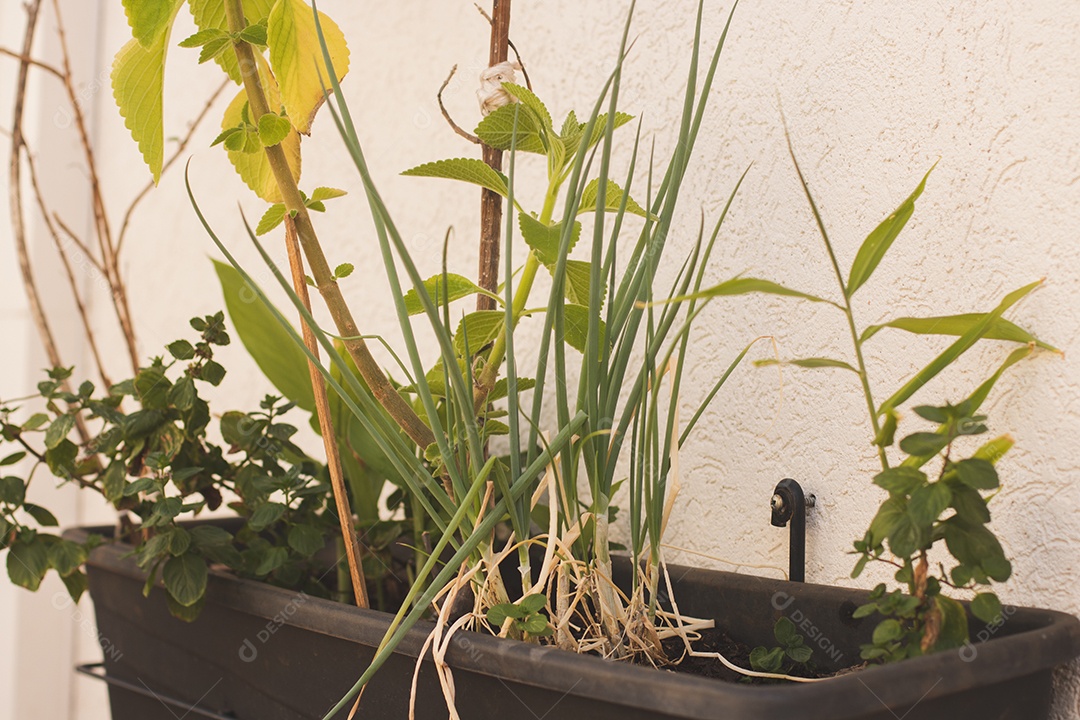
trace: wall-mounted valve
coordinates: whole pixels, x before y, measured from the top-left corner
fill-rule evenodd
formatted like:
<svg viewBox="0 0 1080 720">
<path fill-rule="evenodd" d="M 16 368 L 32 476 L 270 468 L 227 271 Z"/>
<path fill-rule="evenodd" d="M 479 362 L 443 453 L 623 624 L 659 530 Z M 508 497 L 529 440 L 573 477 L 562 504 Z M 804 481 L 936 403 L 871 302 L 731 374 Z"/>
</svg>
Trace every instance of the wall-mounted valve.
<svg viewBox="0 0 1080 720">
<path fill-rule="evenodd" d="M 789 580 L 797 582 L 805 582 L 805 557 L 806 515 L 807 509 L 814 506 L 816 498 L 813 494 L 805 496 L 799 483 L 792 479 L 786 478 L 778 482 L 771 500 L 771 525 L 781 527 L 790 524 L 789 565 Z"/>
</svg>

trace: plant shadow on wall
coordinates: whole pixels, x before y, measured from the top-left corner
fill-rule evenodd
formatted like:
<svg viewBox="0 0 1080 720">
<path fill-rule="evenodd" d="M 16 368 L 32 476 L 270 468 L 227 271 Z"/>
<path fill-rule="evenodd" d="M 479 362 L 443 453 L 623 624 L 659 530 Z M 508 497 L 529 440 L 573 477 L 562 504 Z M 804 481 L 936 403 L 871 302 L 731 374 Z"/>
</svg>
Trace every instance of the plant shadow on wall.
<svg viewBox="0 0 1080 720">
<path fill-rule="evenodd" d="M 877 664 L 963 646 L 970 641 L 966 609 L 942 590 L 976 591 L 1009 578 L 1011 568 L 989 526 L 988 500 L 1000 485 L 994 464 L 1013 443 L 1004 435 L 963 456 L 955 441 L 987 432 L 980 408 L 1004 370 L 1045 345 L 1002 315 L 1039 283 L 1024 286 L 987 313 L 898 319 L 859 330 L 851 298 L 869 280 L 910 217 L 926 181 L 865 239 L 845 279 L 800 169 L 795 164 L 839 282 L 841 302 L 813 296 L 766 279 L 741 276 L 713 285 L 706 282 L 712 255 L 742 177 L 709 233 L 704 223 L 684 256 L 664 258 L 728 27 L 709 56 L 700 53 L 704 2 L 699 7 L 675 152 L 666 166 L 639 168 L 640 126 L 623 173 L 613 167 L 617 131 L 634 119 L 617 108 L 630 27 L 628 17 L 615 66 L 592 107 L 557 124 L 539 95 L 510 79 L 501 83 L 504 103 L 489 109 L 475 134 L 488 148 L 509 153 L 506 174 L 477 159 L 459 158 L 426 163 L 404 174 L 468 182 L 506 201 L 500 286 L 488 288 L 450 271 L 445 245 L 441 273 L 424 278 L 375 184 L 339 83 L 350 63 L 343 33 L 331 19 L 300 0 L 190 0 L 198 32 L 180 42 L 242 86 L 226 109 L 217 139 L 245 184 L 269 206 L 249 236 L 272 282 L 288 297 L 301 328 L 294 327 L 204 218 L 188 173 L 188 195 L 199 219 L 227 262 L 214 264 L 235 331 L 278 392 L 252 413 L 226 412 L 218 420 L 225 447 L 206 439 L 214 416 L 199 390 L 225 379 L 213 349 L 229 342 L 222 313 L 192 320 L 195 341 L 179 340 L 126 382 L 66 387 L 71 371 L 58 366 L 38 388 L 46 411 L 24 418 L 15 402 L 0 406 L 4 441 L 20 446 L 0 464 L 37 460 L 28 477 L 5 477 L 0 485 L 0 535 L 12 581 L 34 590 L 52 567 L 76 599 L 87 587 L 81 568 L 100 537 L 77 542 L 41 531 L 56 521 L 46 509 L 25 502 L 25 487 L 39 466 L 63 481 L 100 492 L 123 517 L 116 538 L 130 543 L 149 596 L 161 581 L 172 614 L 193 621 L 205 607 L 215 569 L 291 589 L 282 605 L 300 616 L 321 596 L 389 610 L 359 679 L 325 717 L 344 711 L 424 620 L 435 620 L 416 665 L 431 646 L 439 685 L 455 716 L 456 687 L 445 651 L 468 631 L 666 669 L 691 659 L 762 681 L 815 682 L 830 673 L 805 671 L 821 636 L 786 622 L 769 623 L 776 646 L 746 647 L 741 664 L 711 644 L 721 627 L 682 611 L 661 544 L 679 492 L 678 451 L 754 343 L 728 349 L 728 366 L 684 421 L 683 378 L 696 319 L 717 298 L 764 293 L 826 304 L 843 313 L 853 341 L 854 361 L 807 357 L 786 363 L 853 373 L 861 387 L 883 470 L 873 481 L 890 494 L 856 548 L 857 576 L 868 562 L 892 563 L 902 590 L 879 586 L 855 615 L 882 614 L 862 657 Z M 402 336 L 398 351 L 380 338 L 395 362 L 389 372 L 378 365 L 338 281 L 375 270 L 363 263 L 332 262 L 311 217 L 344 191 L 316 185 L 300 190 L 300 138 L 325 103 L 358 173 Z M 155 180 L 163 170 L 162 75 L 174 17 L 184 3 L 125 2 L 133 37 L 116 56 L 112 86 L 122 114 Z M 1020 343 L 990 378 L 959 403 L 915 407 L 936 428 L 901 439 L 902 463 L 889 463 L 903 403 L 981 339 Z M 947 350 L 879 405 L 866 370 L 863 346 L 885 327 L 957 337 Z M 309 413 L 328 461 L 318 463 L 291 441 L 296 429 L 281 417 L 295 407 Z M 547 174 L 546 190 L 534 204 L 515 193 L 517 166 L 535 160 Z M 241 517 L 238 529 L 180 522 L 224 502 Z M 1003 612 L 994 592 L 977 593 L 970 610 L 986 623 L 1000 623 Z M 240 661 L 254 663 L 272 634 L 269 624 L 237 644 Z M 628 545 L 622 549 L 609 539 L 616 493 L 624 496 Z M 258 237 L 281 232 L 289 263 L 283 272 Z M 413 322 L 427 323 L 438 359 L 425 365 Z M 314 321 L 308 293 L 314 287 L 335 324 L 332 332 Z M 956 565 L 937 574 L 929 566 L 930 550 L 942 541 Z M 524 353 L 518 328 L 527 321 L 542 323 L 539 340 Z M 478 296 L 494 308 L 462 313 L 453 303 Z M 551 275 L 547 296 L 536 300 L 540 273 Z M 67 436 L 90 423 L 97 428 L 74 442 Z M 378 503 L 387 482 L 394 484 L 387 507 Z"/>
</svg>

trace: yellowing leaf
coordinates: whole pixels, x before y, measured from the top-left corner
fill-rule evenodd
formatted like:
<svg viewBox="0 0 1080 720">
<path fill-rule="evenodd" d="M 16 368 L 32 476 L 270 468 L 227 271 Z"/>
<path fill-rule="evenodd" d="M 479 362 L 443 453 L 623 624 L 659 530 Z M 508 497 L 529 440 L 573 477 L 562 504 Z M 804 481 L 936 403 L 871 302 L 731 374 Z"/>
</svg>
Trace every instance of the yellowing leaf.
<svg viewBox="0 0 1080 720">
<path fill-rule="evenodd" d="M 309 134 L 314 115 L 324 100 L 324 87 L 329 87 L 329 74 L 323 56 L 312 8 L 301 0 L 278 0 L 269 15 L 268 38 L 271 65 L 279 82 L 286 111 L 295 128 L 301 133 Z M 349 68 L 349 51 L 343 34 L 337 24 L 320 11 L 319 20 L 334 69 L 339 79 L 344 78 Z"/>
<path fill-rule="evenodd" d="M 199 30 L 216 29 L 227 31 L 228 27 L 222 0 L 189 0 L 189 9 Z M 267 18 L 276 0 L 243 0 L 244 15 L 246 22 L 250 25 Z M 242 81 L 235 55 L 231 48 L 215 58 L 217 62 L 237 85 Z"/>
<path fill-rule="evenodd" d="M 132 36 L 144 47 L 150 47 L 158 37 L 161 32 L 166 29 L 171 22 L 174 12 L 178 0 L 124 0 L 123 4 L 128 22 L 132 30 Z"/>
<path fill-rule="evenodd" d="M 229 159 L 245 183 L 261 198 L 270 203 L 282 203 L 280 191 L 264 151 L 246 153 L 241 150 L 228 150 Z M 292 129 L 281 144 L 295 180 L 299 181 L 301 170 L 300 135 Z M 281 102 L 280 95 L 275 81 L 265 60 L 260 56 L 256 56 L 259 66 L 260 78 L 271 109 L 279 107 Z M 248 99 L 245 92 L 242 88 L 225 111 L 222 123 L 222 130 L 239 125 L 242 121 L 243 108 Z"/>
<path fill-rule="evenodd" d="M 111 76 L 114 98 L 129 130 L 150 170 L 155 183 L 159 181 L 164 156 L 163 99 L 165 53 L 171 32 L 172 22 L 182 0 L 169 0 L 173 4 L 163 25 L 153 15 L 137 22 L 132 18 L 133 31 L 139 33 L 119 51 L 114 60 Z M 146 37 L 154 32 L 152 43 L 146 46 L 140 43 L 139 36 Z"/>
</svg>

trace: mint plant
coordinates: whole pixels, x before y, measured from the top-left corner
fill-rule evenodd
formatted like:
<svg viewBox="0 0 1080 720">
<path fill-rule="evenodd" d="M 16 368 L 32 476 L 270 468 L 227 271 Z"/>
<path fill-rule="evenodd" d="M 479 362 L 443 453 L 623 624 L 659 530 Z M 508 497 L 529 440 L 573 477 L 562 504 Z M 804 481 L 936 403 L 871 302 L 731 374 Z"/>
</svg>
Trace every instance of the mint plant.
<svg viewBox="0 0 1080 720">
<path fill-rule="evenodd" d="M 751 666 L 755 671 L 773 673 L 789 673 L 797 666 L 805 666 L 810 662 L 812 655 L 812 648 L 806 646 L 802 635 L 798 634 L 795 624 L 788 618 L 781 616 L 775 624 L 773 632 L 778 645 L 771 648 L 759 646 L 751 650 L 750 659 Z"/>
<path fill-rule="evenodd" d="M 297 428 L 281 420 L 294 405 L 269 395 L 255 412 L 225 412 L 219 421 L 224 448 L 207 440 L 213 417 L 199 387 L 220 385 L 227 372 L 214 358 L 214 348 L 230 343 L 222 312 L 190 321 L 200 337 L 174 341 L 135 376 L 99 393 L 91 382 L 84 382 L 74 394 L 63 390 L 60 383 L 71 375 L 71 369 L 53 369 L 38 387 L 38 396 L 23 399 L 21 403 L 42 402 L 44 411 L 27 415 L 23 404 L 0 402 L 0 432 L 7 449 L 19 448 L 1 459 L 3 467 L 33 461 L 28 473 L 0 478 L 0 549 L 7 549 L 7 572 L 13 583 L 36 591 L 48 570 L 55 570 L 76 601 L 87 588 L 81 565 L 100 537 L 81 545 L 46 532 L 58 522 L 49 510 L 26 501 L 26 490 L 42 468 L 62 482 L 97 492 L 120 512 L 118 536 L 134 544 L 137 563 L 147 571 L 146 593 L 161 579 L 172 613 L 184 619 L 193 619 L 201 608 L 210 564 L 220 564 L 242 575 L 326 597 L 329 586 L 320 582 L 314 555 L 326 546 L 337 520 L 328 504 L 330 493 L 324 469 L 290 441 Z M 225 503 L 246 521 L 236 535 L 214 526 L 183 527 L 180 522 Z M 82 445 L 69 438 L 78 422 L 91 429 L 89 441 Z"/>
<path fill-rule="evenodd" d="M 526 640 L 551 636 L 554 631 L 545 615 L 541 611 L 547 606 L 547 598 L 540 594 L 532 594 L 524 597 L 516 603 L 503 603 L 490 607 L 486 612 L 486 619 L 494 628 L 501 628 L 509 618 L 510 622 L 508 628 L 510 637 Z"/>
<path fill-rule="evenodd" d="M 962 646 L 968 639 L 968 622 L 962 604 L 942 593 L 943 588 L 974 591 L 1008 579 L 1012 568 L 989 525 L 991 517 L 984 494 L 998 491 L 1000 481 L 994 464 L 1013 444 L 1007 435 L 988 441 L 967 458 L 956 459 L 953 444 L 962 437 L 986 434 L 985 416 L 972 414 L 970 401 L 956 406 L 920 406 L 913 409 L 918 416 L 939 425 L 938 432 L 918 432 L 901 439 L 899 446 L 909 456 L 905 461 L 876 475 L 873 482 L 889 493 L 863 539 L 855 543 L 855 551 L 861 555 L 851 576 L 858 577 L 868 562 L 882 562 L 899 566 L 894 578 L 907 590 L 887 592 L 884 584 L 877 585 L 868 603 L 855 610 L 855 618 L 877 613 L 886 618 L 875 629 L 872 643 L 862 648 L 863 659 L 894 661 L 928 652 Z M 978 592 L 970 604 L 972 613 L 987 624 L 998 621 L 1002 605 L 994 592 Z M 947 572 L 943 563 L 936 574 L 928 557 L 934 546 L 943 543 L 954 564 Z M 935 478 L 930 478 L 923 469 L 929 455 L 941 463 Z M 885 545 L 895 560 L 885 557 Z"/>
</svg>

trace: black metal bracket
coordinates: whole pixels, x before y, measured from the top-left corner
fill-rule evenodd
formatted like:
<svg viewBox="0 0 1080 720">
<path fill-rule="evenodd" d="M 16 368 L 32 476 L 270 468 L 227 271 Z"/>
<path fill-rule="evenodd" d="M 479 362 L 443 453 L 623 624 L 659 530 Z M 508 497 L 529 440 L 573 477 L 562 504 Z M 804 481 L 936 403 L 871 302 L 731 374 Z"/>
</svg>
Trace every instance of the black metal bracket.
<svg viewBox="0 0 1080 720">
<path fill-rule="evenodd" d="M 792 479 L 786 477 L 777 484 L 771 500 L 771 525 L 781 528 L 790 523 L 789 560 L 789 580 L 796 582 L 805 582 L 805 559 L 806 517 L 807 509 L 814 506 L 816 498 L 813 494 L 805 496 L 799 483 Z"/>
<path fill-rule="evenodd" d="M 177 708 L 184 714 L 179 716 L 196 715 L 214 720 L 236 720 L 236 716 L 230 712 L 223 714 L 208 710 L 154 691 L 145 686 L 141 686 L 113 677 L 108 676 L 104 669 L 104 663 L 89 663 L 75 666 L 75 671 L 95 679 L 103 681 L 110 685 L 147 697 L 155 699 L 167 707 Z"/>
</svg>

